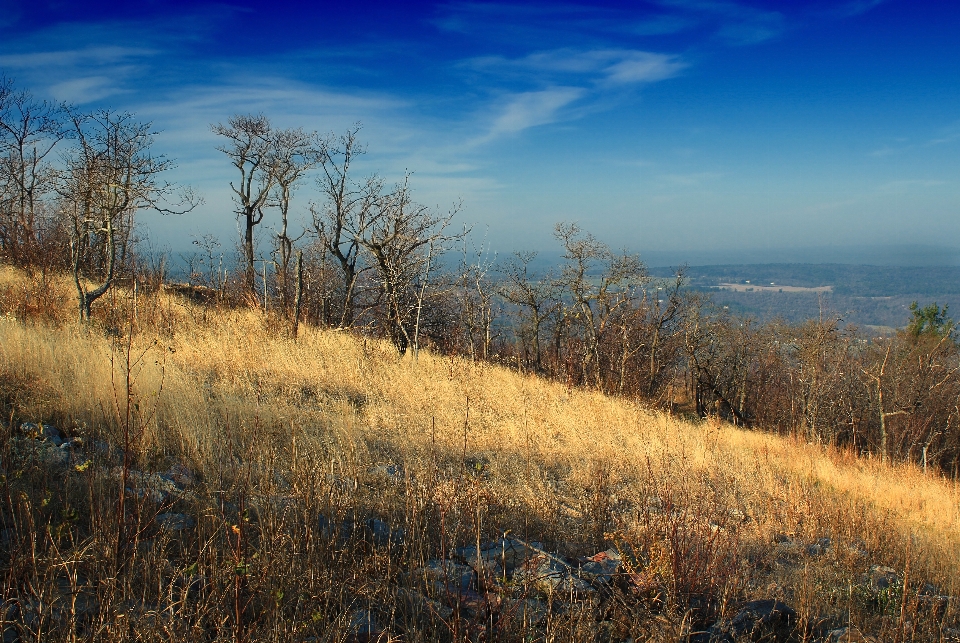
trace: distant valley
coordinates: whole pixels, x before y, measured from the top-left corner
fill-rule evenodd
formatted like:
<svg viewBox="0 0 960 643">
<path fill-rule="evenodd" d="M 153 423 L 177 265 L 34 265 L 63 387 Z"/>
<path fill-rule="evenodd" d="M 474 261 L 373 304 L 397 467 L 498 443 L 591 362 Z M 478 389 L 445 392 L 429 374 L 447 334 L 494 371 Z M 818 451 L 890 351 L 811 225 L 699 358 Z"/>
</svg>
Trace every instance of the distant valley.
<svg viewBox="0 0 960 643">
<path fill-rule="evenodd" d="M 689 288 L 711 293 L 714 302 L 735 314 L 751 316 L 764 321 L 779 317 L 792 323 L 832 316 L 840 317 L 842 325 L 891 328 L 903 327 L 910 315 L 909 306 L 914 300 L 923 305 L 935 302 L 954 311 L 960 310 L 960 266 L 884 266 L 833 264 L 751 264 L 692 266 L 687 269 Z M 673 273 L 671 268 L 659 267 L 650 269 L 653 276 L 666 277 Z"/>
</svg>

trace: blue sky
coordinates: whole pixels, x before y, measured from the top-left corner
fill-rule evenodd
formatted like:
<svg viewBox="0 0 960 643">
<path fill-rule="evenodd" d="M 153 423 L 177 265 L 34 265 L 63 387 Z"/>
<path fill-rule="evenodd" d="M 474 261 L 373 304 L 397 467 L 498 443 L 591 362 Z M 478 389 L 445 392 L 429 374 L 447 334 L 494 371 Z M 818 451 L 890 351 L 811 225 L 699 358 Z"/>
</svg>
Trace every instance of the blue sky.
<svg viewBox="0 0 960 643">
<path fill-rule="evenodd" d="M 369 151 L 359 170 L 397 179 L 409 168 L 418 201 L 444 208 L 462 198 L 462 218 L 497 250 L 552 248 L 551 227 L 559 220 L 575 220 L 611 244 L 647 253 L 699 254 L 898 244 L 960 245 L 960 6 L 945 2 L 869 1 L 793 3 L 675 0 L 623 3 L 341 3 L 67 2 L 0 0 L 0 71 L 41 97 L 133 111 L 158 128 L 157 150 L 179 161 L 173 178 L 193 185 L 207 199 L 202 209 L 184 218 L 143 217 L 156 244 L 178 250 L 189 246 L 190 236 L 213 231 L 229 245 L 237 234 L 227 183 L 234 178 L 208 126 L 235 113 L 264 112 L 278 125 L 339 132 L 358 120 Z M 306 184 L 297 196 L 303 209 L 314 191 Z"/>
</svg>

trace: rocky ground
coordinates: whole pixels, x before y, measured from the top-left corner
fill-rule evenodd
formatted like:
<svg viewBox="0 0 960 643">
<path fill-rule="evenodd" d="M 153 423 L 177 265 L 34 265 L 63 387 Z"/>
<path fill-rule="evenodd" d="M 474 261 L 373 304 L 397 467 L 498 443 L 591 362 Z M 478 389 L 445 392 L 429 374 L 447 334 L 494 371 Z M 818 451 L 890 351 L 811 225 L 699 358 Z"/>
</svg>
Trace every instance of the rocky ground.
<svg viewBox="0 0 960 643">
<path fill-rule="evenodd" d="M 457 547 L 430 557 L 408 528 L 351 502 L 318 504 L 278 473 L 266 494 L 255 485 L 242 492 L 223 490 L 223 481 L 205 480 L 179 462 L 154 471 L 134 467 L 132 458 L 106 442 L 66 435 L 52 425 L 25 423 L 6 440 L 4 483 L 7 498 L 0 541 L 6 576 L 1 614 L 4 643 L 31 640 L 146 640 L 168 636 L 188 640 L 266 640 L 262 626 L 272 608 L 282 620 L 302 618 L 304 623 L 268 638 L 299 641 L 482 640 L 562 640 L 695 642 L 778 641 L 854 642 L 887 640 L 850 624 L 851 604 L 876 615 L 882 637 L 910 640 L 960 641 L 960 630 L 952 629 L 957 600 L 908 572 L 876 564 L 857 543 L 836 544 L 828 535 L 810 540 L 780 533 L 768 547 L 739 564 L 755 565 L 753 588 L 762 587 L 768 596 L 749 600 L 721 594 L 708 581 L 683 588 L 656 569 L 656 551 L 607 533 L 608 549 L 578 552 L 576 545 L 535 541 L 508 534 Z M 258 580 L 250 569 L 271 538 L 292 551 L 302 549 L 297 539 L 311 539 L 324 573 L 344 579 L 343 592 L 330 589 L 314 610 L 283 606 L 283 591 L 271 589 L 273 605 L 264 605 L 265 577 L 284 570 L 260 567 Z M 835 611 L 802 618 L 796 602 L 805 598 L 783 578 L 838 575 L 840 566 L 860 572 L 836 584 Z M 413 475 L 398 464 L 371 465 L 364 480 L 328 473 L 322 487 L 329 498 L 353 499 L 366 484 L 409 488 Z M 700 521 L 706 535 L 734 532 L 753 518 L 734 511 L 721 525 L 652 496 L 644 509 L 645 519 L 678 528 Z M 34 520 L 55 497 L 82 498 L 86 492 L 87 506 L 60 500 L 59 516 L 41 529 Z M 203 548 L 216 545 L 224 550 L 219 560 L 234 569 L 226 574 L 204 558 Z M 138 590 L 138 582 L 155 582 L 156 588 Z M 118 498 L 124 498 L 123 521 L 118 519 Z M 691 544 L 690 557 L 703 552 Z"/>
</svg>

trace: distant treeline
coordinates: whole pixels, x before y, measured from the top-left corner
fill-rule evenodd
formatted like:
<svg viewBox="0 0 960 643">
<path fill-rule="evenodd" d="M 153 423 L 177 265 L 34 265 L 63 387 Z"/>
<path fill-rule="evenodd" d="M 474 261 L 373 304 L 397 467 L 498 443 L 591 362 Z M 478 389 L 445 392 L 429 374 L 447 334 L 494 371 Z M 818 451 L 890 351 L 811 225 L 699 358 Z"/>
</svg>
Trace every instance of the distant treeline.
<svg viewBox="0 0 960 643">
<path fill-rule="evenodd" d="M 224 164 L 233 168 L 234 215 L 240 221 L 239 261 L 229 261 L 218 238 L 199 237 L 182 293 L 217 307 L 254 306 L 263 310 L 275 331 L 296 337 L 300 323 L 343 329 L 391 341 L 401 355 L 423 349 L 501 364 L 607 394 L 637 398 L 672 412 L 719 417 L 743 425 L 937 467 L 956 475 L 960 454 L 960 358 L 952 322 L 939 305 L 915 306 L 904 319 L 907 328 L 890 337 L 867 339 L 827 313 L 805 323 L 757 322 L 731 313 L 688 285 L 687 273 L 653 276 L 636 255 L 616 252 L 575 224 L 559 223 L 552 232 L 562 258 L 555 267 L 542 267 L 533 251 L 495 260 L 469 243 L 468 230 L 455 222 L 458 204 L 441 213 L 414 201 L 409 174 L 393 184 L 378 175 L 356 176 L 353 163 L 364 150 L 355 127 L 342 134 L 322 136 L 300 129 L 276 129 L 264 114 L 236 115 L 211 128 L 219 137 Z M 74 275 L 80 323 L 104 322 L 111 303 L 96 303 L 117 284 L 156 291 L 166 279 L 164 258 L 138 252 L 136 213 L 147 208 L 167 212 L 190 210 L 199 199 L 163 179 L 171 162 L 153 150 L 151 127 L 130 114 L 103 111 L 84 113 L 72 107 L 39 102 L 7 82 L 0 82 L 0 259 L 34 272 L 65 271 Z M 754 279 L 803 285 L 839 284 L 837 271 L 857 271 L 857 267 L 829 266 L 799 282 L 789 266 L 750 267 Z M 324 199 L 308 205 L 311 224 L 295 231 L 291 219 L 297 188 L 312 180 Z M 725 267 L 691 273 L 695 283 L 739 277 Z M 860 284 L 875 284 L 873 268 L 860 268 Z"/>
</svg>

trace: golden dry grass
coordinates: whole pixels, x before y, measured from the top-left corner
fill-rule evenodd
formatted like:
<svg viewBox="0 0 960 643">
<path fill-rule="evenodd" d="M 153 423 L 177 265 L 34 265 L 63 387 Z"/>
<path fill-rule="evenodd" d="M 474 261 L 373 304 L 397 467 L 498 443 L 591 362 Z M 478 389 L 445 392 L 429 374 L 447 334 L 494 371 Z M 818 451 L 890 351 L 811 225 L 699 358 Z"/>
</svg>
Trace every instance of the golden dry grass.
<svg viewBox="0 0 960 643">
<path fill-rule="evenodd" d="M 868 549 L 872 562 L 903 568 L 907 555 L 930 578 L 955 594 L 960 573 L 960 494 L 954 482 L 907 465 L 890 466 L 817 445 L 725 425 L 694 422 L 645 409 L 641 404 L 568 387 L 492 365 L 429 354 L 401 357 L 387 344 L 336 331 L 303 327 L 297 341 L 278 331 L 279 322 L 254 310 L 210 310 L 167 295 L 141 296 L 136 316 L 140 329 L 132 341 L 134 391 L 147 424 L 142 445 L 149 458 L 181 459 L 212 476 L 223 447 L 255 434 L 260 442 L 319 464 L 312 470 L 362 477 L 372 464 L 399 463 L 412 472 L 440 453 L 449 467 L 483 467 L 488 491 L 513 509 L 486 518 L 492 531 L 518 527 L 517 516 L 535 516 L 549 533 L 533 535 L 552 541 L 588 542 L 586 523 L 598 504 L 624 527 L 652 495 L 671 494 L 683 501 L 752 517 L 741 538 L 760 547 L 782 531 L 810 540 L 824 535 Z M 67 427 L 116 435 L 124 374 L 123 341 L 73 323 L 25 322 L 8 313 L 0 322 L 0 377 L 20 387 L 12 393 L 20 417 L 55 421 Z M 0 278 L 9 290 L 29 278 L 5 267 Z M 746 590 L 758 596 L 769 589 L 765 586 Z M 49 287 L 69 292 L 67 281 Z M 131 302 L 120 298 L 114 304 L 122 308 Z"/>
<path fill-rule="evenodd" d="M 540 466 L 565 465 L 574 479 L 587 484 L 593 463 L 609 463 L 625 481 L 642 476 L 649 465 L 665 476 L 679 479 L 694 471 L 721 475 L 759 512 L 764 502 L 791 503 L 811 494 L 860 502 L 892 515 L 903 531 L 941 543 L 946 551 L 960 551 L 960 494 L 955 483 L 908 465 L 885 465 L 822 447 L 725 424 L 716 428 L 651 411 L 636 403 L 568 387 L 492 365 L 422 353 L 418 359 L 399 357 L 388 344 L 342 332 L 306 328 L 296 342 L 276 332 L 276 321 L 248 309 L 211 314 L 193 304 L 164 295 L 161 306 L 174 333 L 146 330 L 135 338 L 133 353 L 144 357 L 133 373 L 137 392 L 146 407 L 159 395 L 158 411 L 147 433 L 148 444 L 178 450 L 202 465 L 227 422 L 308 430 L 312 424 L 336 427 L 356 445 L 384 443 L 411 457 L 435 443 L 448 450 L 477 452 L 530 460 Z M 38 394 L 27 408 L 38 417 L 55 415 L 86 423 L 111 422 L 114 414 L 114 392 L 122 375 L 122 347 L 100 333 L 69 324 L 59 327 L 18 323 L 8 317 L 0 326 L 0 368 L 6 376 L 36 383 Z M 0 278 L 11 282 L 10 268 Z"/>
</svg>

